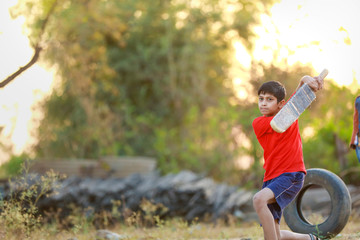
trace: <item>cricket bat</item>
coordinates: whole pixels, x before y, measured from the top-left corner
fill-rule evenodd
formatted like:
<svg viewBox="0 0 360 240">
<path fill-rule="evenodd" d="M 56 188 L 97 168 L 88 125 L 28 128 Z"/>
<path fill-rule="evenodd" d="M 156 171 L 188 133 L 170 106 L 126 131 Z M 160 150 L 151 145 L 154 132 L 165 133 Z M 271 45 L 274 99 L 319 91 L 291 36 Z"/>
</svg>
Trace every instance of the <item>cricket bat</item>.
<svg viewBox="0 0 360 240">
<path fill-rule="evenodd" d="M 310 105 L 316 98 L 315 94 L 309 86 L 308 84 L 303 84 L 298 90 L 288 101 L 282 108 L 275 116 L 270 123 L 273 130 L 279 133 L 282 133 L 286 131 L 299 117 Z M 325 69 L 319 74 L 319 78 L 324 79 L 327 75 L 329 70 Z"/>
</svg>

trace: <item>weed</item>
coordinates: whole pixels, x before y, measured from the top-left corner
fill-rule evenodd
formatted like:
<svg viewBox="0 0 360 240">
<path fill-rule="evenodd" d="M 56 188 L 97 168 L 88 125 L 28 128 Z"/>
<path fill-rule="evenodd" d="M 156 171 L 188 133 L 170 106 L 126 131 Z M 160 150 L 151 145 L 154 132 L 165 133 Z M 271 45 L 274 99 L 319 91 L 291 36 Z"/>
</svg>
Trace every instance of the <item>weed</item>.
<svg viewBox="0 0 360 240">
<path fill-rule="evenodd" d="M 155 204 L 150 201 L 146 199 L 142 199 L 141 203 L 140 204 L 140 208 L 142 211 L 143 215 L 142 220 L 143 218 L 143 224 L 145 224 L 145 226 L 159 226 L 163 225 L 163 220 L 161 220 L 161 216 L 168 211 L 168 208 L 162 204 L 161 203 L 157 203 Z"/>
<path fill-rule="evenodd" d="M 6 239 L 11 235 L 15 235 L 24 239 L 29 238 L 31 233 L 42 226 L 43 217 L 39 214 L 37 204 L 42 197 L 46 197 L 57 192 L 55 190 L 60 176 L 51 171 L 47 172 L 44 176 L 33 175 L 28 173 L 27 169 L 23 163 L 24 174 L 21 175 L 9 180 L 9 185 L 10 193 L 5 198 L 0 200 L 0 224 L 4 229 Z"/>
</svg>

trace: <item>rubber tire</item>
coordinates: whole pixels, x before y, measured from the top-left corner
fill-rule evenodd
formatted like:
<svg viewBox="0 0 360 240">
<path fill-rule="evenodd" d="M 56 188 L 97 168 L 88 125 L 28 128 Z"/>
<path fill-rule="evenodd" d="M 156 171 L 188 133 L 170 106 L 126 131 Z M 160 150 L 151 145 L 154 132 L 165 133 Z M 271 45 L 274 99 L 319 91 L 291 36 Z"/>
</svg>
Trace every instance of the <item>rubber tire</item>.
<svg viewBox="0 0 360 240">
<path fill-rule="evenodd" d="M 285 221 L 291 230 L 298 233 L 311 233 L 322 238 L 329 239 L 341 232 L 347 223 L 351 212 L 351 198 L 348 189 L 342 179 L 335 174 L 325 169 L 314 168 L 309 170 L 308 168 L 303 187 L 295 199 L 284 209 L 284 217 Z M 313 185 L 317 185 L 327 190 L 328 193 L 331 199 L 331 211 L 329 216 L 323 223 L 315 225 L 309 223 L 302 213 L 301 204 L 302 198 L 307 190 Z"/>
</svg>

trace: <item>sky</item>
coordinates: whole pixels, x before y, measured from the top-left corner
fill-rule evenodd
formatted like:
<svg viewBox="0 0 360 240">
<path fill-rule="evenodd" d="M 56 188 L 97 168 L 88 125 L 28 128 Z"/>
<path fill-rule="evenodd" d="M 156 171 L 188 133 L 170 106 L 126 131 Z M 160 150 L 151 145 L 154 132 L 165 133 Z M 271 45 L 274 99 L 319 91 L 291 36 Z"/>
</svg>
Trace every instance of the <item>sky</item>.
<svg viewBox="0 0 360 240">
<path fill-rule="evenodd" d="M 287 59 L 287 63 L 291 65 L 298 61 L 304 64 L 311 64 L 318 73 L 325 67 L 329 70 L 328 78 L 342 85 L 350 87 L 352 91 L 359 91 L 360 77 L 360 28 L 358 24 L 360 20 L 360 0 L 284 0 L 274 5 L 271 10 L 271 17 L 261 14 L 261 24 L 254 29 L 258 35 L 254 47 L 253 53 L 249 53 L 240 43 L 234 45 L 236 49 L 236 59 L 246 71 L 250 67 L 251 55 L 258 60 L 268 63 Z M 35 103 L 45 96 L 51 89 L 53 81 L 53 72 L 38 64 L 36 64 L 0 91 L 0 125 L 6 138 L 15 144 L 14 153 L 19 154 L 35 140 L 29 135 L 33 127 L 31 119 L 34 114 L 32 110 Z M 23 34 L 22 26 L 24 19 L 18 19 L 12 20 L 7 9 L 16 4 L 17 0 L 0 0 L 0 81 L 4 79 L 26 63 L 31 59 L 33 51 L 29 45 L 27 38 Z M 246 89 L 239 87 L 239 97 L 246 97 Z M 233 79 L 240 85 L 247 80 L 240 77 Z M 7 156 L 0 152 L 0 164 L 7 160 Z M 278 50 L 281 55 L 274 59 L 274 50 Z"/>
</svg>

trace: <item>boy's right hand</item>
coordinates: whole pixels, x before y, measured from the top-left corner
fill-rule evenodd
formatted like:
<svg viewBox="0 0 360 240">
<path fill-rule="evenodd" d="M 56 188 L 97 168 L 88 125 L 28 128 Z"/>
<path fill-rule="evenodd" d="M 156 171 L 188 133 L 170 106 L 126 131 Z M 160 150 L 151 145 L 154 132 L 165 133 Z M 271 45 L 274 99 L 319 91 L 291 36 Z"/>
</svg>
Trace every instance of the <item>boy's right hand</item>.
<svg viewBox="0 0 360 240">
<path fill-rule="evenodd" d="M 313 77 L 311 77 L 307 75 L 303 77 L 302 77 L 300 81 L 300 83 L 297 89 L 299 89 L 304 83 L 308 84 L 311 89 L 315 92 L 316 92 L 322 89 L 324 84 L 324 80 L 320 77 L 319 76 Z"/>
</svg>

